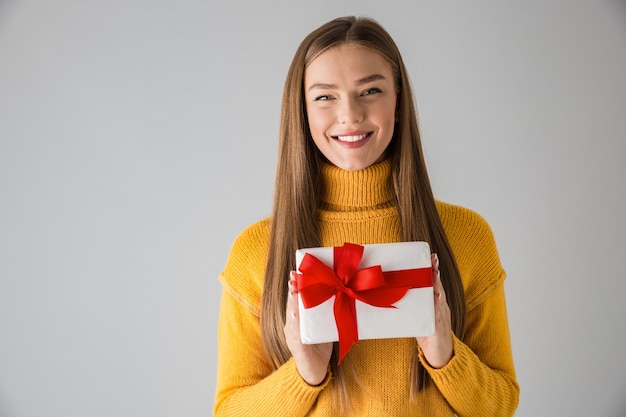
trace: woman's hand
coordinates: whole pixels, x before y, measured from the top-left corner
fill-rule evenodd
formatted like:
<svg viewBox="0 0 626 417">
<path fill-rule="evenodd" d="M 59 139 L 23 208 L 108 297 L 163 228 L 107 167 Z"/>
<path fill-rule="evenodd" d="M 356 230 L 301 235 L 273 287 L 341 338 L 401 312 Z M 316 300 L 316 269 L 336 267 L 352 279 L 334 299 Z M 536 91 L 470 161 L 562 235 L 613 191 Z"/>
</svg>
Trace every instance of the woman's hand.
<svg viewBox="0 0 626 417">
<path fill-rule="evenodd" d="M 333 343 L 327 343 L 311 345 L 306 345 L 301 342 L 299 321 L 298 300 L 295 279 L 295 272 L 291 271 L 289 286 L 289 293 L 286 312 L 286 320 L 284 331 L 287 345 L 295 360 L 297 369 L 302 378 L 310 385 L 318 385 L 323 382 L 327 374 L 328 366 L 332 352 L 333 347 Z"/>
<path fill-rule="evenodd" d="M 450 310 L 446 300 L 445 292 L 441 281 L 439 269 L 439 260 L 436 254 L 432 254 L 431 257 L 433 268 L 432 267 L 434 296 L 435 330 L 434 335 L 423 337 L 418 337 L 417 340 L 428 363 L 434 368 L 442 368 L 450 361 L 453 356 L 453 348 Z"/>
</svg>

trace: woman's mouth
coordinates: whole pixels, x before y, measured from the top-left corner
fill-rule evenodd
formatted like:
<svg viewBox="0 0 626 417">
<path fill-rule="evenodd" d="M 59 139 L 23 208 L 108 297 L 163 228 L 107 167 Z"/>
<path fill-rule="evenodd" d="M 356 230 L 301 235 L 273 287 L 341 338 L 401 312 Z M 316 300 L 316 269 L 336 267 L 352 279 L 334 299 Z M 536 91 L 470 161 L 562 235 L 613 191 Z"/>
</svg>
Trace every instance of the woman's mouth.
<svg viewBox="0 0 626 417">
<path fill-rule="evenodd" d="M 356 134 L 345 135 L 331 136 L 335 139 L 342 142 L 351 142 L 349 143 L 361 141 L 366 138 L 372 134 L 372 132 L 366 132 L 368 133 Z"/>
</svg>

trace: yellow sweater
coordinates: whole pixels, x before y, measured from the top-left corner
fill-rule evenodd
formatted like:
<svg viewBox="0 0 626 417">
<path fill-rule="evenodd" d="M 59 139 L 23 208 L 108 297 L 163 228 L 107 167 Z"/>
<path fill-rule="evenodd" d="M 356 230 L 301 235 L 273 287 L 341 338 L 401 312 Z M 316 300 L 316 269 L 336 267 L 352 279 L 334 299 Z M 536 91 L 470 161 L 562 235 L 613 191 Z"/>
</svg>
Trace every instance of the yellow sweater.
<svg viewBox="0 0 626 417">
<path fill-rule="evenodd" d="M 501 266 L 492 232 L 483 218 L 468 209 L 438 202 L 440 216 L 459 267 L 465 289 L 468 312 L 465 340 L 454 339 L 454 358 L 442 369 L 431 369 L 420 351 L 420 359 L 433 381 L 420 393 L 416 404 L 409 401 L 408 371 L 411 358 L 418 346 L 414 338 L 363 340 L 352 348 L 347 357 L 358 373 L 358 383 L 351 377 L 348 381 L 355 416 L 454 416 L 465 417 L 512 416 L 516 408 L 519 396 L 511 350 L 504 290 L 505 273 Z M 310 386 L 299 376 L 293 358 L 273 372 L 261 341 L 259 313 L 268 246 L 269 220 L 265 219 L 250 226 L 237 237 L 220 280 L 223 288 L 218 329 L 218 365 L 215 416 L 268 417 L 337 416 L 333 396 L 332 377 L 320 386 Z M 326 185 L 319 216 L 322 246 L 341 246 L 345 241 L 362 244 L 395 242 L 400 240 L 399 221 L 393 198 L 385 186 L 390 170 L 389 160 L 352 173 L 326 164 L 321 171 Z"/>
</svg>

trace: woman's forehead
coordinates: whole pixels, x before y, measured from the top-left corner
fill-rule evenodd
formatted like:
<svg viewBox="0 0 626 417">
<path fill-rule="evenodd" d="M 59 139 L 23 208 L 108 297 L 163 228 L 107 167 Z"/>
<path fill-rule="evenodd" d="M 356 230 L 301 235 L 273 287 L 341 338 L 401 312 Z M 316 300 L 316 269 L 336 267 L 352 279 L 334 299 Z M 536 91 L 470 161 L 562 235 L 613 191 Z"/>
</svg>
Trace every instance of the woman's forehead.
<svg viewBox="0 0 626 417">
<path fill-rule="evenodd" d="M 392 70 L 391 66 L 382 54 L 372 48 L 365 46 L 353 44 L 342 44 L 330 48 L 320 54 L 314 59 L 309 64 L 305 70 L 305 83 L 331 82 L 340 81 L 354 83 L 362 83 L 366 81 L 371 81 L 375 79 L 384 79 L 392 77 Z"/>
</svg>

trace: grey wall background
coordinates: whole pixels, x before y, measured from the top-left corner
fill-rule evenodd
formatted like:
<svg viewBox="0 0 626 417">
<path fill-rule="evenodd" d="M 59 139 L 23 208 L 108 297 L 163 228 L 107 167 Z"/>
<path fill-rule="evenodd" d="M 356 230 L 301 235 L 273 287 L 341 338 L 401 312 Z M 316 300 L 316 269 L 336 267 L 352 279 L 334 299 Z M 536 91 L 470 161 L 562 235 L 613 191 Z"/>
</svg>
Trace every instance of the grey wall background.
<svg viewBox="0 0 626 417">
<path fill-rule="evenodd" d="M 412 77 L 432 181 L 438 198 L 479 210 L 492 225 L 508 275 L 507 289 L 513 346 L 522 392 L 518 416 L 625 416 L 626 379 L 626 295 L 626 4 L 622 1 L 433 2 L 419 1 L 214 2 L 206 1 L 35 1 L 0 0 L 0 415 L 4 417 L 109 416 L 211 416 L 216 373 L 216 329 L 220 290 L 217 279 L 235 235 L 250 223 L 269 214 L 274 177 L 277 130 L 282 85 L 291 57 L 303 36 L 322 23 L 341 14 L 361 14 L 377 18 L 396 38 Z"/>
</svg>

